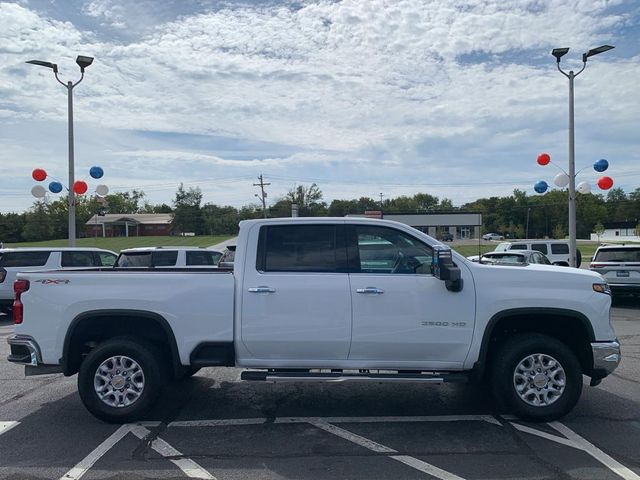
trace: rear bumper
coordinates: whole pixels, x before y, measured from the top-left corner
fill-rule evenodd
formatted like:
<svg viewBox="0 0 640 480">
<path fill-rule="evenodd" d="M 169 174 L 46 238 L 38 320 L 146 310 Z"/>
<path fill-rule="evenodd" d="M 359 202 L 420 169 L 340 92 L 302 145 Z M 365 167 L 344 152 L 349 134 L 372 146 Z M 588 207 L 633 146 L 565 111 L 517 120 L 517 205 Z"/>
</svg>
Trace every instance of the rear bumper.
<svg viewBox="0 0 640 480">
<path fill-rule="evenodd" d="M 8 361 L 24 365 L 37 366 L 43 364 L 40 348 L 35 340 L 31 337 L 26 335 L 12 334 L 6 339 L 11 348 L 11 352 L 7 359 Z"/>
<path fill-rule="evenodd" d="M 593 359 L 593 373 L 592 378 L 600 379 L 606 377 L 617 368 L 621 360 L 621 353 L 619 341 L 613 341 L 611 342 L 595 342 L 591 343 Z"/>
</svg>

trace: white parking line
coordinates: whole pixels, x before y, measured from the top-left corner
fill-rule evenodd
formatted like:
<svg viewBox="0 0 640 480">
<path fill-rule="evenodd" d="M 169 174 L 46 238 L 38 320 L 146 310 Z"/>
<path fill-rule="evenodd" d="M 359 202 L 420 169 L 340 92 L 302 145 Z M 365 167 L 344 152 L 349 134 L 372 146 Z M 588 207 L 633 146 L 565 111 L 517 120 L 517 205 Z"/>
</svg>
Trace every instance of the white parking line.
<svg viewBox="0 0 640 480">
<path fill-rule="evenodd" d="M 559 422 L 552 422 L 548 424 L 571 440 L 581 449 L 606 466 L 615 473 L 626 480 L 640 480 L 640 476 L 615 460 L 591 443 L 564 425 Z"/>
<path fill-rule="evenodd" d="M 395 450 L 337 426 L 320 421 L 308 422 L 314 426 L 356 444 L 378 453 L 399 453 Z M 433 465 L 410 456 L 402 455 L 389 455 L 388 457 L 420 471 L 428 474 L 442 480 L 464 480 L 463 478 L 439 468 Z"/>
<path fill-rule="evenodd" d="M 260 418 L 229 419 L 207 420 L 175 421 L 170 423 L 168 427 L 204 427 L 227 426 L 254 425 L 269 423 L 287 424 L 288 423 L 305 423 L 322 422 L 334 424 L 337 423 L 387 423 L 410 422 L 441 422 L 464 421 L 482 421 L 500 426 L 503 426 L 497 419 L 489 415 L 446 415 L 442 416 L 392 416 L 370 417 L 278 417 L 274 419 Z M 156 422 L 147 422 L 143 425 L 154 424 Z"/>
<path fill-rule="evenodd" d="M 183 471 L 189 478 L 203 479 L 208 480 L 216 480 L 216 478 L 194 461 L 188 458 L 170 458 L 170 461 Z M 151 448 L 164 457 L 180 457 L 184 455 L 174 448 L 165 441 L 158 437 L 151 443 Z M 140 439 L 144 439 L 151 432 L 145 428 L 139 425 L 132 425 L 129 430 Z"/>
<path fill-rule="evenodd" d="M 511 425 L 518 430 L 527 433 L 576 449 L 583 451 L 597 460 L 608 468 L 614 473 L 626 480 L 640 480 L 640 476 L 617 461 L 560 422 L 551 422 L 547 424 L 557 431 L 563 434 L 566 438 L 554 435 L 526 426 L 511 422 Z"/>
<path fill-rule="evenodd" d="M 15 421 L 0 421 L 0 434 L 1 436 L 4 432 L 5 433 L 19 424 L 21 422 Z"/>
<path fill-rule="evenodd" d="M 331 424 L 320 421 L 308 422 L 314 426 L 356 444 L 378 453 L 398 453 L 397 451 L 351 432 Z"/>
<path fill-rule="evenodd" d="M 143 426 L 127 424 L 121 426 L 95 449 L 68 472 L 59 480 L 78 480 L 102 457 L 117 443 L 129 433 L 133 434 L 140 439 L 144 439 L 151 432 Z M 193 478 L 211 480 L 217 480 L 211 474 L 191 459 L 185 458 L 170 458 L 168 459 L 184 472 L 189 478 Z M 156 438 L 151 445 L 154 450 L 164 457 L 180 457 L 182 454 L 162 439 Z"/>
<path fill-rule="evenodd" d="M 130 432 L 130 425 L 122 425 L 111 435 L 75 466 L 68 472 L 59 479 L 62 480 L 78 480 L 103 456 L 119 441 Z"/>
</svg>

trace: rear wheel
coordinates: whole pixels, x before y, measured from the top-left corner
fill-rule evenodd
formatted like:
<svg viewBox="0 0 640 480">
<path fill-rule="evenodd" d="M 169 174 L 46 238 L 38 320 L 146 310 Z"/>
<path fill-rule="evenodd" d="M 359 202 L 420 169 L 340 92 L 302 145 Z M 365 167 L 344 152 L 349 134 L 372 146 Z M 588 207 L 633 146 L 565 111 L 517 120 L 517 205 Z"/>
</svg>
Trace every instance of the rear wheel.
<svg viewBox="0 0 640 480">
<path fill-rule="evenodd" d="M 561 417 L 571 411 L 578 401 L 582 390 L 582 374 L 580 365 L 574 354 L 566 345 L 554 338 L 539 334 L 518 334 L 504 343 L 493 359 L 491 372 L 493 394 L 501 407 L 523 419 L 533 421 L 550 421 Z"/>
<path fill-rule="evenodd" d="M 97 418 L 110 423 L 124 423 L 137 420 L 151 408 L 157 399 L 165 376 L 159 353 L 153 345 L 126 338 L 115 338 L 100 344 L 89 353 L 80 368 L 78 375 L 78 388 L 81 399 L 86 408 Z"/>
</svg>

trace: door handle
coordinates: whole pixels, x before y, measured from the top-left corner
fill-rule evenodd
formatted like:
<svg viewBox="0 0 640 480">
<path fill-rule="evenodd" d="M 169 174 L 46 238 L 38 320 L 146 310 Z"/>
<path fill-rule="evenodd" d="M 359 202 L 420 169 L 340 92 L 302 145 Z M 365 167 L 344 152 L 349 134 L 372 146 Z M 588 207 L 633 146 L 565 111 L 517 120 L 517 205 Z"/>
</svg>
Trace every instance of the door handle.
<svg viewBox="0 0 640 480">
<path fill-rule="evenodd" d="M 360 294 L 373 294 L 377 295 L 385 293 L 384 292 L 384 291 L 375 287 L 368 287 L 364 288 L 359 288 L 355 291 Z"/>
<path fill-rule="evenodd" d="M 255 293 L 275 293 L 276 289 L 266 286 L 260 286 L 256 287 L 252 287 L 248 288 L 248 292 Z"/>
</svg>

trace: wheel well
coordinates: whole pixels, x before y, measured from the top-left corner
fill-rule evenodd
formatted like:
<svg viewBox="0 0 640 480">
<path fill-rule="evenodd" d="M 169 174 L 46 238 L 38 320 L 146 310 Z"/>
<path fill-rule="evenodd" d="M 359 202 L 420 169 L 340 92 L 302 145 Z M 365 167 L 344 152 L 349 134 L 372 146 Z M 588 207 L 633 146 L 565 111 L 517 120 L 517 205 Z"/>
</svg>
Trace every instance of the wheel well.
<svg viewBox="0 0 640 480">
<path fill-rule="evenodd" d="M 538 333 L 550 336 L 557 339 L 569 347 L 579 361 L 583 373 L 588 375 L 592 372 L 593 366 L 592 354 L 590 344 L 593 340 L 593 333 L 587 326 L 586 319 L 566 314 L 541 314 L 532 313 L 528 314 L 518 314 L 506 316 L 497 319 L 488 335 L 488 341 L 482 343 L 485 357 L 484 365 L 491 365 L 492 357 L 504 341 L 518 333 Z"/>
<path fill-rule="evenodd" d="M 62 360 L 64 375 L 72 375 L 77 373 L 84 358 L 92 348 L 109 339 L 116 337 L 129 337 L 133 339 L 141 339 L 156 346 L 161 353 L 166 363 L 175 374 L 180 367 L 180 362 L 176 342 L 170 327 L 162 317 L 150 314 L 122 312 L 102 312 L 84 314 L 72 322 L 65 339 L 63 356 Z"/>
</svg>

